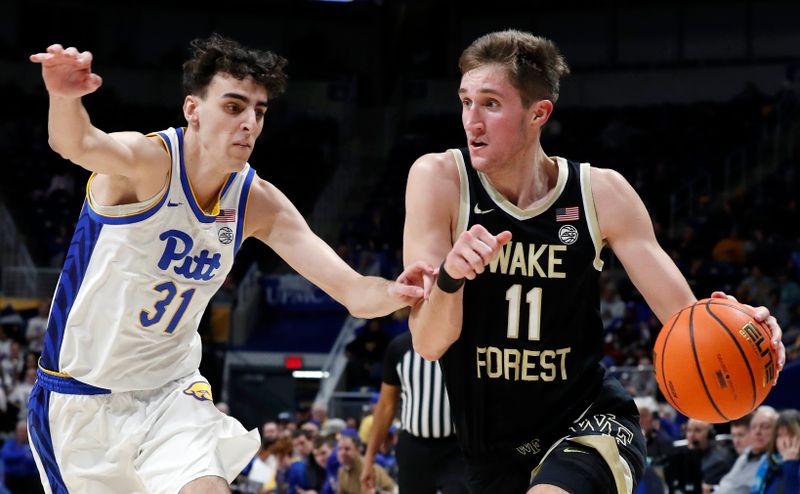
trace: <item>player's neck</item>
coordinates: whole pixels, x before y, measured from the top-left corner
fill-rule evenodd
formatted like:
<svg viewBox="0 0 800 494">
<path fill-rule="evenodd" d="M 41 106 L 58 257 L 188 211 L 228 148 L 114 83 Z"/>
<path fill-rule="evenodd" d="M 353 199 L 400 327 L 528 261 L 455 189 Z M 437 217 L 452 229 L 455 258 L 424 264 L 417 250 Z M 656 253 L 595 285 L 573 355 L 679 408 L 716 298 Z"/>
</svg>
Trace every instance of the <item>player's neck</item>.
<svg viewBox="0 0 800 494">
<path fill-rule="evenodd" d="M 187 128 L 184 138 L 184 164 L 187 176 L 193 192 L 198 203 L 204 211 L 209 212 L 214 208 L 219 194 L 229 175 L 227 172 L 221 171 L 214 164 L 214 160 L 202 146 L 196 133 Z"/>
<path fill-rule="evenodd" d="M 495 189 L 503 195 L 507 200 L 521 209 L 526 210 L 531 208 L 546 199 L 554 188 L 558 177 L 558 166 L 556 160 L 547 156 L 539 142 L 527 152 L 522 154 L 495 170 L 490 171 L 487 175 Z"/>
</svg>

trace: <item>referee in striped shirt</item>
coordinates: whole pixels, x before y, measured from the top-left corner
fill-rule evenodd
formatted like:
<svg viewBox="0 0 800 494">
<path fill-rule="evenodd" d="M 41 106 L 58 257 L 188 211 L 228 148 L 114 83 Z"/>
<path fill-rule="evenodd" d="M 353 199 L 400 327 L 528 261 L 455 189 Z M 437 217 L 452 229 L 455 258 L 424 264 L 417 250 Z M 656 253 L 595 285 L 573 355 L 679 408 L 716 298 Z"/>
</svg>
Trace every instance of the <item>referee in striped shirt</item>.
<svg viewBox="0 0 800 494">
<path fill-rule="evenodd" d="M 400 494 L 435 494 L 438 490 L 443 494 L 467 494 L 466 471 L 451 419 L 449 402 L 439 364 L 427 361 L 413 351 L 411 333 L 406 331 L 391 341 L 385 353 L 382 385 L 379 398 L 373 414 L 373 422 L 361 477 L 362 489 L 366 492 L 374 486 L 374 464 L 377 451 L 384 440 L 397 411 L 397 406 L 402 395 L 401 430 L 396 450 L 398 465 Z"/>
</svg>

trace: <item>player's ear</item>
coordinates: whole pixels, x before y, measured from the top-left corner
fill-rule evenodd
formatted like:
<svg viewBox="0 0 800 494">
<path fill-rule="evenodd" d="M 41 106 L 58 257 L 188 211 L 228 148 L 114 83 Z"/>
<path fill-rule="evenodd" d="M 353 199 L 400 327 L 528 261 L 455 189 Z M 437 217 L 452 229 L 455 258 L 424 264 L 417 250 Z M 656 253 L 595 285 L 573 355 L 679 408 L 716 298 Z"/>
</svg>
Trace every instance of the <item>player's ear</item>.
<svg viewBox="0 0 800 494">
<path fill-rule="evenodd" d="M 196 97 L 192 95 L 187 95 L 184 102 L 183 106 L 183 110 L 184 116 L 189 125 L 193 126 L 197 125 L 199 117 L 197 112 L 198 106 L 198 102 Z"/>
<path fill-rule="evenodd" d="M 540 127 L 546 123 L 553 111 L 553 102 L 547 99 L 542 99 L 532 103 L 531 124 Z"/>
</svg>

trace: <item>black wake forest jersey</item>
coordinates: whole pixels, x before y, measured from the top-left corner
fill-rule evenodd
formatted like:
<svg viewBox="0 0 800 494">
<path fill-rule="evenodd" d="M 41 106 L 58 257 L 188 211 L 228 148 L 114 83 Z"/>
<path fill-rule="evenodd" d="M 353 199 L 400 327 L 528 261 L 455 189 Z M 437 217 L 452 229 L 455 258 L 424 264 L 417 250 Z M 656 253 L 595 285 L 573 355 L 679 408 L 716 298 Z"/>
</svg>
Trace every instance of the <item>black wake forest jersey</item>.
<svg viewBox="0 0 800 494">
<path fill-rule="evenodd" d="M 509 202 L 496 191 L 486 177 L 472 168 L 468 150 L 452 150 L 458 163 L 461 180 L 461 201 L 458 234 L 478 223 L 494 235 L 508 229 L 514 236 L 483 273 L 465 284 L 461 336 L 440 359 L 451 404 L 457 435 L 468 458 L 510 453 L 524 460 L 540 456 L 556 437 L 548 436 L 579 417 L 598 393 L 605 372 L 601 366 L 603 329 L 599 311 L 598 280 L 602 263 L 598 257 L 603 245 L 596 218 L 589 180 L 589 165 L 557 158 L 559 172 L 555 189 L 547 202 L 532 210 L 521 210 Z"/>
</svg>

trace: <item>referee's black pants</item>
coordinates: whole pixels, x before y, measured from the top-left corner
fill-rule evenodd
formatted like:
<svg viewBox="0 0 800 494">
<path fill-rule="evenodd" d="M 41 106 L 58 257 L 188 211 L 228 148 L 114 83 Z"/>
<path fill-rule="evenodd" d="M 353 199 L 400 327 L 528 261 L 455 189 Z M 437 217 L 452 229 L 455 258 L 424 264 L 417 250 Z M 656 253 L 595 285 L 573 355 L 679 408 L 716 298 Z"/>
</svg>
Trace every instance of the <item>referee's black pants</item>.
<svg viewBox="0 0 800 494">
<path fill-rule="evenodd" d="M 412 435 L 405 431 L 401 431 L 396 449 L 396 454 L 398 465 L 399 494 L 436 494 L 438 490 L 443 494 L 468 494 L 466 467 L 455 435 L 446 438 L 436 439 L 420 438 Z"/>
</svg>

